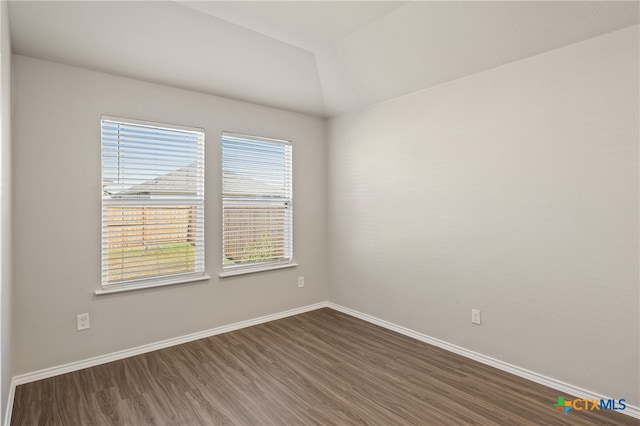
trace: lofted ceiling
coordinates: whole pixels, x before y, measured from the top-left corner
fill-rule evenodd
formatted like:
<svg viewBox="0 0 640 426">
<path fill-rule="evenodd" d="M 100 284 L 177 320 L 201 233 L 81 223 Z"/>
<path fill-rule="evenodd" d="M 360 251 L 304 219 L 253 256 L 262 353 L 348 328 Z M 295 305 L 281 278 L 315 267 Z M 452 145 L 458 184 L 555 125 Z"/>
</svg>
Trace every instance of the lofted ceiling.
<svg viewBox="0 0 640 426">
<path fill-rule="evenodd" d="M 640 21 L 639 2 L 547 1 L 439 1 L 224 1 L 220 2 L 168 1 L 11 1 L 9 6 L 10 26 L 14 53 L 158 83 L 323 117 L 328 117 L 423 89 L 635 24 Z"/>
<path fill-rule="evenodd" d="M 180 4 L 260 33 L 311 52 L 328 47 L 358 29 L 384 16 L 408 1 L 180 1 Z"/>
</svg>

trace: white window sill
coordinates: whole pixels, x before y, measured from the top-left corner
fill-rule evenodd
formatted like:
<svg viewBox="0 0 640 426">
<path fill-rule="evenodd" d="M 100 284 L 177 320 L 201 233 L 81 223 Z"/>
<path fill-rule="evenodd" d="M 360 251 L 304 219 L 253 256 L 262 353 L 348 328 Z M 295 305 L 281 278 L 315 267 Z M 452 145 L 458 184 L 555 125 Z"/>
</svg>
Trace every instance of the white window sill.
<svg viewBox="0 0 640 426">
<path fill-rule="evenodd" d="M 257 267 L 242 267 L 234 269 L 223 270 L 219 275 L 221 278 L 233 276 L 249 274 L 266 271 L 288 268 L 295 267 L 299 265 L 294 262 L 290 263 L 273 265 L 265 265 Z"/>
<path fill-rule="evenodd" d="M 211 279 L 212 277 L 206 274 L 200 276 L 177 278 L 172 280 L 158 281 L 150 283 L 131 284 L 119 286 L 115 286 L 110 288 L 102 288 L 94 291 L 94 295 L 100 295 L 118 293 L 145 289 L 180 284 L 192 282 L 203 281 Z"/>
</svg>

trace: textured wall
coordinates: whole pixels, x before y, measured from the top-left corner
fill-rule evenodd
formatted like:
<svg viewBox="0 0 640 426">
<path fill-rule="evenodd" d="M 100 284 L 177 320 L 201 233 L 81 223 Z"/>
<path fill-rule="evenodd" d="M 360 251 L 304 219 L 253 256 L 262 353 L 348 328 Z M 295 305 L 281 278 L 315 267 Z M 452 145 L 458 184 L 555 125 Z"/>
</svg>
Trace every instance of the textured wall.
<svg viewBox="0 0 640 426">
<path fill-rule="evenodd" d="M 20 374 L 158 341 L 327 300 L 325 180 L 325 122 L 317 118 L 114 76 L 20 56 L 14 56 L 14 233 L 15 285 L 14 304 L 14 374 Z M 96 297 L 93 292 L 100 287 L 100 114 L 205 128 L 206 204 L 206 271 L 214 278 L 208 281 Z M 220 140 L 222 131 L 226 131 L 292 140 L 294 159 L 294 249 L 298 267 L 222 279 L 218 278 L 222 262 Z M 76 332 L 75 315 L 84 312 L 91 314 L 91 330 Z M 297 275 L 305 275 L 305 288 L 297 288 Z"/>
<path fill-rule="evenodd" d="M 329 163 L 330 295 L 331 301 L 553 378 L 639 405 L 638 176 L 639 104 L 638 30 L 635 26 L 334 118 L 329 122 Z M 483 323 L 480 327 L 470 323 L 470 309 L 482 309 Z"/>
<path fill-rule="evenodd" d="M 0 75 L 1 79 L 0 96 L 0 129 L 1 133 L 0 156 L 1 171 L 0 186 L 0 204 L 1 208 L 0 217 L 0 310 L 1 314 L 0 323 L 1 334 L 0 349 L 0 382 L 1 402 L 0 418 L 4 418 L 12 375 L 11 348 L 12 302 L 12 263 L 13 259 L 11 243 L 12 239 L 11 206 L 12 189 L 11 134 L 11 69 L 12 55 L 10 43 L 9 25 L 7 9 L 7 2 L 0 2 Z"/>
</svg>

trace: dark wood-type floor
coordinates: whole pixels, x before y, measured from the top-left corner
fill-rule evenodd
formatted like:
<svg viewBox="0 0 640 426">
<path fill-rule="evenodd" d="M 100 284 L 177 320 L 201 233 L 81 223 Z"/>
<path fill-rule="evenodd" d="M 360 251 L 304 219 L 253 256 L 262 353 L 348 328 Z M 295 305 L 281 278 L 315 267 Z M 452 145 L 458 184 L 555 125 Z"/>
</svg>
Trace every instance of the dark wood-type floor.
<svg viewBox="0 0 640 426">
<path fill-rule="evenodd" d="M 640 425 L 640 421 L 613 411 L 561 413 L 554 408 L 559 392 L 514 376 L 329 309 L 323 309 L 307 313 L 20 386 L 16 390 L 11 425 L 214 425 L 305 425 L 309 424 L 434 425 L 466 424 L 499 425 L 539 424 L 550 425 L 593 425 L 597 424 Z"/>
</svg>

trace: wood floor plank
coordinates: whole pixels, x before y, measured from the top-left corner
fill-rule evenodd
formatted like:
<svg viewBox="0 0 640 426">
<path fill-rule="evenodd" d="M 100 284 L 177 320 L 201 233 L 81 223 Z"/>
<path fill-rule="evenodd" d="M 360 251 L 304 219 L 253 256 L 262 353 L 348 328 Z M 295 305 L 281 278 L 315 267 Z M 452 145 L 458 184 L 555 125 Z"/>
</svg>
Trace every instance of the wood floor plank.
<svg viewBox="0 0 640 426">
<path fill-rule="evenodd" d="M 557 391 L 329 309 L 315 311 L 23 385 L 16 388 L 11 425 L 327 425 L 585 425 L 640 425 L 640 420 L 611 411 L 561 413 L 552 406 L 560 395 Z"/>
</svg>

